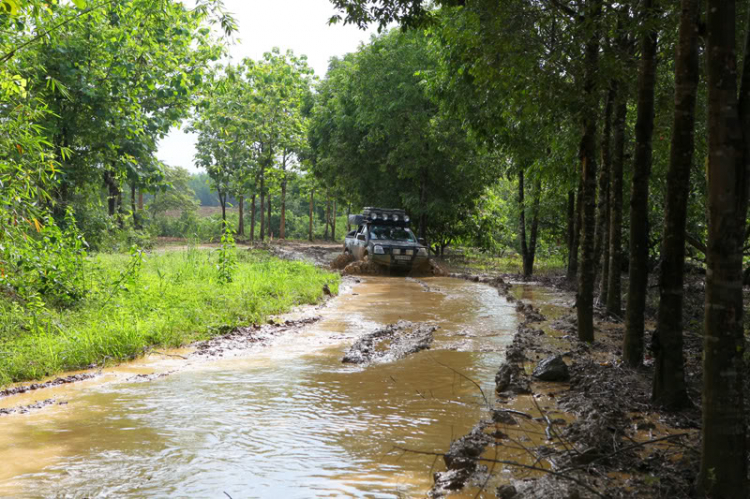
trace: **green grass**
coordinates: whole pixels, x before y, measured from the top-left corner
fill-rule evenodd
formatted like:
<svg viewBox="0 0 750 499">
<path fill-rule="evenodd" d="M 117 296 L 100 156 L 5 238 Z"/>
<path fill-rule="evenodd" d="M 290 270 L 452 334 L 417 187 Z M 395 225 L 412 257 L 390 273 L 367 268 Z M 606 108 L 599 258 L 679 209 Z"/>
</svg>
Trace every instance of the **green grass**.
<svg viewBox="0 0 750 499">
<path fill-rule="evenodd" d="M 197 340 L 208 338 L 237 326 L 265 321 L 270 315 L 284 312 L 296 305 L 314 303 L 321 298 L 323 285 L 328 284 L 334 294 L 338 291 L 338 276 L 325 272 L 305 263 L 284 261 L 269 257 L 265 253 L 236 250 L 237 262 L 231 283 L 222 284 L 218 282 L 217 251 L 190 249 L 146 255 L 137 272 L 129 271 L 138 258 L 119 254 L 102 254 L 89 259 L 84 270 L 89 294 L 74 309 L 48 310 L 42 303 L 23 306 L 0 295 L 0 385 L 18 381 L 35 379 L 86 366 L 136 357 L 152 346 L 175 347 Z"/>
</svg>

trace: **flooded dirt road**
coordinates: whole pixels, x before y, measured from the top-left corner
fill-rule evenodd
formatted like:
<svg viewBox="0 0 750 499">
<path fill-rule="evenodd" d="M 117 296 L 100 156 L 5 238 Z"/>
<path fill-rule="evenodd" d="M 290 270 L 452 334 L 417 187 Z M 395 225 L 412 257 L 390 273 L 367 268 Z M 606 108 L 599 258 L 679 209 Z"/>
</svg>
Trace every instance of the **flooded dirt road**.
<svg viewBox="0 0 750 499">
<path fill-rule="evenodd" d="M 451 441 L 466 433 L 487 411 L 478 388 L 454 371 L 474 379 L 492 398 L 495 372 L 516 329 L 516 310 L 489 285 L 446 278 L 407 279 L 371 277 L 352 284 L 326 306 L 313 312 L 323 318 L 307 328 L 280 335 L 237 356 L 215 360 L 190 356 L 188 350 L 169 357 L 152 356 L 105 372 L 96 379 L 0 399 L 0 409 L 53 399 L 49 406 L 23 414 L 0 415 L 0 496 L 37 497 L 321 497 L 411 497 L 424 495 L 432 484 L 432 472 L 445 468 L 440 458 L 394 451 L 394 447 L 445 453 Z M 362 335 L 401 320 L 437 324 L 431 348 L 396 361 L 354 365 L 341 363 L 345 351 Z M 161 373 L 171 375 L 153 379 L 141 376 Z"/>
</svg>

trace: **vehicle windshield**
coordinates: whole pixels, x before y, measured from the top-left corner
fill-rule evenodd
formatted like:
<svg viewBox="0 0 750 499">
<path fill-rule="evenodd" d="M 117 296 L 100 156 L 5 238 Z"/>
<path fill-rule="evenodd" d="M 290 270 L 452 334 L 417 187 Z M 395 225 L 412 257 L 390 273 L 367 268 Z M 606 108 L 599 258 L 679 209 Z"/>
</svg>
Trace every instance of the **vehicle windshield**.
<svg viewBox="0 0 750 499">
<path fill-rule="evenodd" d="M 409 228 L 394 226 L 371 226 L 370 231 L 371 239 L 376 240 L 390 240 L 401 241 L 416 242 L 416 238 Z"/>
</svg>

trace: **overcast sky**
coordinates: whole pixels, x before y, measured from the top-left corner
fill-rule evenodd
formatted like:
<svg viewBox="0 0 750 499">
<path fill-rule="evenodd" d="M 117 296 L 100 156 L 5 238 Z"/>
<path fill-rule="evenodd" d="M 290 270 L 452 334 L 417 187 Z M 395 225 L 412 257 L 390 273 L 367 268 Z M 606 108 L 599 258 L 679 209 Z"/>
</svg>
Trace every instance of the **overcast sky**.
<svg viewBox="0 0 750 499">
<path fill-rule="evenodd" d="M 257 59 L 274 47 L 279 47 L 283 53 L 289 48 L 299 55 L 307 55 L 309 64 L 320 78 L 325 76 L 330 58 L 356 50 L 361 42 L 368 42 L 375 29 L 367 32 L 360 30 L 355 26 L 340 24 L 329 26 L 327 21 L 336 12 L 329 0 L 224 0 L 227 10 L 233 13 L 239 28 L 235 36 L 240 41 L 229 48 L 231 59 L 238 61 L 245 57 Z M 192 171 L 198 171 L 193 164 L 195 138 L 181 130 L 173 129 L 167 137 L 161 141 L 157 157 L 170 166 L 180 166 Z"/>
</svg>

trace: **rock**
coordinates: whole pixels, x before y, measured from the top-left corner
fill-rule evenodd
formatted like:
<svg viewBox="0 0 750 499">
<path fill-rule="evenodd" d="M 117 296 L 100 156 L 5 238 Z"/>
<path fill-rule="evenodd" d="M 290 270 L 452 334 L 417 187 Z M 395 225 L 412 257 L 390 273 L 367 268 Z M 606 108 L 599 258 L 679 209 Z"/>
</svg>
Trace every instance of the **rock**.
<svg viewBox="0 0 750 499">
<path fill-rule="evenodd" d="M 505 363 L 501 365 L 501 366 L 496 375 L 495 379 L 497 392 L 504 392 L 510 387 L 511 381 L 512 372 L 512 368 L 510 364 Z"/>
<path fill-rule="evenodd" d="M 496 392 L 499 393 L 526 394 L 531 393 L 529 383 L 523 370 L 519 365 L 513 363 L 505 362 L 500 367 L 496 375 Z"/>
<path fill-rule="evenodd" d="M 518 423 L 515 419 L 510 413 L 500 410 L 492 410 L 492 419 L 494 423 L 498 423 L 507 425 L 512 426 L 518 425 Z"/>
<path fill-rule="evenodd" d="M 517 491 L 515 487 L 511 485 L 502 485 L 497 488 L 496 494 L 499 499 L 512 499 L 517 497 Z"/>
<path fill-rule="evenodd" d="M 560 355 L 548 357 L 539 362 L 537 366 L 533 371 L 532 376 L 542 381 L 549 381 L 553 382 L 566 381 L 570 380 L 570 374 L 567 366 Z"/>
</svg>

